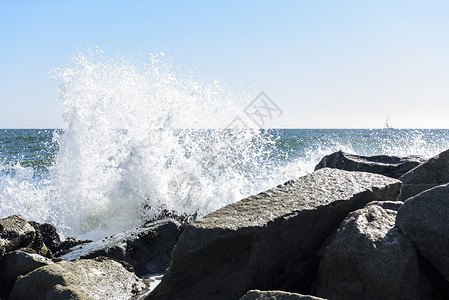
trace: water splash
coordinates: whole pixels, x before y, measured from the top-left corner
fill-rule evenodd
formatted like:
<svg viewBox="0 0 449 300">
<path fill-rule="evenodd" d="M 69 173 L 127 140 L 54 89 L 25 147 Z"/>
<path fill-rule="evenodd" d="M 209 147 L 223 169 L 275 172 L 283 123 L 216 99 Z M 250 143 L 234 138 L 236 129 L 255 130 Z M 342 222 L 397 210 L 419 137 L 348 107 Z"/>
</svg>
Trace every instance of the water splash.
<svg viewBox="0 0 449 300">
<path fill-rule="evenodd" d="M 250 101 L 249 96 L 230 92 L 217 84 L 202 84 L 173 70 L 171 63 L 166 61 L 163 54 L 152 55 L 150 64 L 138 64 L 117 59 L 107 60 L 97 51 L 88 55 L 80 54 L 74 58 L 74 67 L 56 71 L 61 80 L 60 93 L 66 125 L 62 134 L 54 134 L 59 147 L 54 166 L 50 171 L 53 186 L 61 205 L 58 212 L 67 227 L 83 233 L 99 229 L 116 231 L 136 226 L 160 213 L 164 209 L 181 213 L 202 215 L 264 188 L 268 188 L 271 182 L 266 176 L 273 172 L 273 164 L 260 162 L 268 153 L 271 140 L 253 128 L 226 128 Z"/>
</svg>

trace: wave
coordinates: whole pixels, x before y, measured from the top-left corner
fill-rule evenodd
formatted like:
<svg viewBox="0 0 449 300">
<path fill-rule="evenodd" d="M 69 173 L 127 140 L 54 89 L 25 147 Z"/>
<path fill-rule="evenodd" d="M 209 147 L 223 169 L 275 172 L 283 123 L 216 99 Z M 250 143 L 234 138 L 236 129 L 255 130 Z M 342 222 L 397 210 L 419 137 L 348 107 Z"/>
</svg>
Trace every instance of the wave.
<svg viewBox="0 0 449 300">
<path fill-rule="evenodd" d="M 61 130 L 54 131 L 52 141 L 42 145 L 51 145 L 51 154 L 36 158 L 36 162 L 27 162 L 18 158 L 0 167 L 0 215 L 21 214 L 30 219 L 53 224 L 66 235 L 95 239 L 137 226 L 156 217 L 164 210 L 172 211 L 178 214 L 203 215 L 242 198 L 312 171 L 322 156 L 340 150 L 367 155 L 382 154 L 431 156 L 449 145 L 448 131 L 411 131 L 349 130 L 263 130 L 244 112 L 253 99 L 248 95 L 232 91 L 216 82 L 208 84 L 195 80 L 191 74 L 180 71 L 164 53 L 149 56 L 148 62 L 139 62 L 118 58 L 107 58 L 100 49 L 74 55 L 71 67 L 55 70 L 55 76 L 60 83 L 59 94 L 65 125 Z M 44 163 L 47 175 L 36 178 L 36 172 Z M 236 119 L 246 126 L 234 126 Z M 41 141 L 34 137 L 23 142 Z"/>
<path fill-rule="evenodd" d="M 49 169 L 49 178 L 36 185 L 26 179 L 33 176 L 31 167 L 15 166 L 16 175 L 3 178 L 1 195 L 9 200 L 0 205 L 2 214 L 19 213 L 40 221 L 50 221 L 67 234 L 93 238 L 139 225 L 166 210 L 182 214 L 195 214 L 200 216 L 257 191 L 271 186 L 276 180 L 275 164 L 261 163 L 270 151 L 271 138 L 262 134 L 257 125 L 229 128 L 234 120 L 245 118 L 244 109 L 251 99 L 245 94 L 233 92 L 216 83 L 206 84 L 193 80 L 191 75 L 183 75 L 163 53 L 150 56 L 148 63 L 131 62 L 120 58 L 106 58 L 100 49 L 75 55 L 72 67 L 55 70 L 56 77 L 60 80 L 59 97 L 62 105 L 65 128 L 54 133 L 54 142 L 59 146 L 53 164 Z"/>
</svg>

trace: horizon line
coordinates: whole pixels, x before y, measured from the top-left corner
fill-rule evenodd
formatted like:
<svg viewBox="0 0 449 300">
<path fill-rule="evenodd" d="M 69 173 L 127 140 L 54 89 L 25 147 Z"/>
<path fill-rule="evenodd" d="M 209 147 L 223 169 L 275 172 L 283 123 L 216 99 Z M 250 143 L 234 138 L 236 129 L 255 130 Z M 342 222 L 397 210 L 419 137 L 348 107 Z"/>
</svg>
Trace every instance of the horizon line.
<svg viewBox="0 0 449 300">
<path fill-rule="evenodd" d="M 346 128 L 340 127 L 304 127 L 300 128 L 300 127 L 295 128 L 291 127 L 280 127 L 260 128 L 248 127 L 248 129 L 271 130 L 303 130 L 449 130 L 449 128 L 435 128 L 431 127 L 415 128 L 385 128 L 379 127 L 380 128 L 357 127 Z M 5 128 L 0 128 L 0 130 L 63 130 L 63 128 L 58 128 L 44 127 L 40 128 L 34 127 L 3 127 Z M 178 129 L 229 129 L 227 126 L 222 128 L 175 128 Z M 241 127 L 239 129 L 243 129 L 246 127 Z"/>
</svg>

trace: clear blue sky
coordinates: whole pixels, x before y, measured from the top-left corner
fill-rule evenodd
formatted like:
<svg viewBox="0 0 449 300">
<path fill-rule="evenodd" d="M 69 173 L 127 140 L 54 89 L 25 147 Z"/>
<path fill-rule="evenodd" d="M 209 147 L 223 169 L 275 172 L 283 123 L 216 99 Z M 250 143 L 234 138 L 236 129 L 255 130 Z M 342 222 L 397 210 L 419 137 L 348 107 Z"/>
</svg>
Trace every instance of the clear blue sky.
<svg viewBox="0 0 449 300">
<path fill-rule="evenodd" d="M 0 0 L 0 128 L 53 128 L 62 126 L 55 81 L 50 79 L 49 72 L 54 68 L 67 66 L 69 57 L 78 51 L 97 45 L 104 49 L 126 54 L 164 51 L 172 56 L 175 64 L 190 66 L 207 81 L 219 80 L 233 88 L 248 87 L 248 94 L 264 90 L 285 112 L 279 120 L 277 126 L 293 128 L 375 128 L 382 127 L 387 114 L 395 127 L 432 128 L 449 128 L 449 1 L 414 0 L 384 1 L 139 1 L 14 1 Z"/>
</svg>

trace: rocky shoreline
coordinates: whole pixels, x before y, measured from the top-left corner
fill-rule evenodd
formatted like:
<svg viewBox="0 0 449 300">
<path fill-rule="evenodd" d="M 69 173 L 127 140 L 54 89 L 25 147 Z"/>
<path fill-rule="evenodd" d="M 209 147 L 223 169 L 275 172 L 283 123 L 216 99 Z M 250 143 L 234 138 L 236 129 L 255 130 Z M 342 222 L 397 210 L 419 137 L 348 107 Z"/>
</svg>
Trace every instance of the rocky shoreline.
<svg viewBox="0 0 449 300">
<path fill-rule="evenodd" d="M 0 220 L 0 299 L 298 299 L 449 299 L 449 293 L 449 213 L 449 149 L 428 160 L 413 156 L 404 158 L 387 156 L 366 157 L 337 152 L 323 158 L 313 173 L 290 181 L 222 208 L 188 224 L 167 218 L 97 241 L 80 241 L 73 238 L 62 239 L 51 224 L 39 224 L 14 215 Z M 165 273 L 159 285 L 149 294 L 150 275 Z"/>
</svg>

